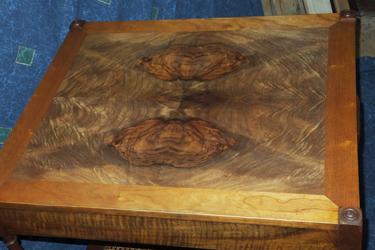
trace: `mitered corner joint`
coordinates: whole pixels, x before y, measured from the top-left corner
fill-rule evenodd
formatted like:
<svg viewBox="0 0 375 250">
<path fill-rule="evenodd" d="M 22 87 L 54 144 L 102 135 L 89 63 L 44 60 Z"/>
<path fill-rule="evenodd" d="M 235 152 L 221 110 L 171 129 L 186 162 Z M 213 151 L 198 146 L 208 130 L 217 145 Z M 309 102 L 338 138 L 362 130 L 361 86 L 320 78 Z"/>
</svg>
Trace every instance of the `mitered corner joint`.
<svg viewBox="0 0 375 250">
<path fill-rule="evenodd" d="M 74 20 L 70 25 L 70 27 L 69 25 L 70 30 L 75 29 L 82 29 L 86 22 L 85 20 L 81 20 L 77 19 L 79 20 Z"/>
<path fill-rule="evenodd" d="M 356 11 L 352 10 L 344 10 L 340 12 L 341 21 L 342 20 L 356 20 L 357 16 L 358 18 L 358 13 Z"/>
<path fill-rule="evenodd" d="M 342 207 L 340 208 L 339 209 L 339 224 L 342 225 L 362 226 L 363 221 L 362 212 L 360 208 L 346 207 Z"/>
</svg>

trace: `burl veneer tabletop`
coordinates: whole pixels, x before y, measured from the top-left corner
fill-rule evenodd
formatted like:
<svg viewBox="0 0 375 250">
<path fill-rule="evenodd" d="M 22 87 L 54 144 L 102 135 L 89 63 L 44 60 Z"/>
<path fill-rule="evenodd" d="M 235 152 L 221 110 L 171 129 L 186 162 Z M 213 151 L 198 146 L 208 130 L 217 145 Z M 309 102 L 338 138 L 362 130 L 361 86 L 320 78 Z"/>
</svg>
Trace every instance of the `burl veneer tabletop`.
<svg viewBox="0 0 375 250">
<path fill-rule="evenodd" d="M 46 115 L 32 139 L 25 155 L 12 176 L 22 179 L 116 184 L 225 189 L 230 190 L 317 193 L 323 193 L 324 169 L 324 128 L 325 80 L 327 73 L 327 29 L 278 31 L 258 30 L 164 33 L 157 34 L 149 32 L 88 35 L 82 45 L 76 59 L 58 90 Z"/>
<path fill-rule="evenodd" d="M 356 150 L 355 119 L 355 87 L 342 81 L 352 62 L 353 21 L 342 20 L 336 15 L 312 15 L 304 17 L 285 17 L 114 23 L 90 23 L 74 26 L 42 83 L 30 103 L 2 154 L 3 187 L 0 196 L 2 202 L 50 206 L 113 209 L 148 214 L 203 216 L 230 221 L 260 221 L 264 224 L 306 227 L 333 228 L 338 222 L 338 206 L 358 206 L 355 165 L 336 167 L 340 157 L 351 157 L 351 148 Z M 332 187 L 345 183 L 332 169 L 349 173 L 354 187 Z M 348 136 L 343 136 L 341 148 L 335 146 L 341 137 L 335 133 L 337 129 L 346 129 Z M 350 119 L 341 122 L 336 116 L 345 113 Z M 349 113 L 339 105 L 350 102 Z M 17 146 L 13 157 L 9 153 Z"/>
</svg>

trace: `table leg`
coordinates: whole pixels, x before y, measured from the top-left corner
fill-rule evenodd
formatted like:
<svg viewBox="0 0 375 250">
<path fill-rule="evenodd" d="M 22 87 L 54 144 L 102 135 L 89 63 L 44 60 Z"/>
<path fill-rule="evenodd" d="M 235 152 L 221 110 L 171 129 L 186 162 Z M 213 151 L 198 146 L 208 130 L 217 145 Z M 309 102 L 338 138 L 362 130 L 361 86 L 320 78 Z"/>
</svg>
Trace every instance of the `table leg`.
<svg viewBox="0 0 375 250">
<path fill-rule="evenodd" d="M 3 241 L 5 245 L 6 245 L 9 250 L 23 250 L 23 249 L 20 244 L 17 238 L 17 236 L 13 235 L 11 236 L 3 236 Z"/>
<path fill-rule="evenodd" d="M 18 240 L 16 235 L 12 235 L 8 233 L 0 226 L 0 237 L 9 250 L 23 250 L 23 249 L 20 244 Z"/>
</svg>

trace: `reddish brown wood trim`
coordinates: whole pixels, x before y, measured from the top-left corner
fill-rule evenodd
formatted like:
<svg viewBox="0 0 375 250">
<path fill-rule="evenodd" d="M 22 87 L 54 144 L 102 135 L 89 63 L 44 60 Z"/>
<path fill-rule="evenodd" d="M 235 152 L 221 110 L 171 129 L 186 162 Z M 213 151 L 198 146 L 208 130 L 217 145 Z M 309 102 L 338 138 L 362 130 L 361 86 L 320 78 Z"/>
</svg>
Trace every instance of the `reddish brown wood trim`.
<svg viewBox="0 0 375 250">
<path fill-rule="evenodd" d="M 25 150 L 34 132 L 38 126 L 43 116 L 47 110 L 58 88 L 79 50 L 80 46 L 86 35 L 82 29 L 78 29 L 72 28 L 58 52 L 55 58 L 49 67 L 47 72 L 41 82 L 25 109 L 6 143 L 0 154 L 0 185 L 10 176 L 18 161 Z"/>
<path fill-rule="evenodd" d="M 349 16 L 341 18 L 342 20 L 330 28 L 328 69 L 326 119 L 326 151 L 325 174 L 325 195 L 339 206 L 344 207 L 360 207 L 359 198 L 358 169 L 357 140 L 357 114 L 356 85 L 355 40 L 356 24 L 355 19 Z"/>
<path fill-rule="evenodd" d="M 277 16 L 238 18 L 222 18 L 200 19 L 170 20 L 146 21 L 109 22 L 92 22 L 85 24 L 84 30 L 89 34 L 108 33 L 141 32 L 185 32 L 206 31 L 229 30 L 237 30 L 250 27 L 253 29 L 262 28 L 260 29 L 270 28 L 285 29 L 287 30 L 293 27 L 302 28 L 325 28 L 329 27 L 339 20 L 338 14 L 313 14 L 311 15 Z"/>
</svg>

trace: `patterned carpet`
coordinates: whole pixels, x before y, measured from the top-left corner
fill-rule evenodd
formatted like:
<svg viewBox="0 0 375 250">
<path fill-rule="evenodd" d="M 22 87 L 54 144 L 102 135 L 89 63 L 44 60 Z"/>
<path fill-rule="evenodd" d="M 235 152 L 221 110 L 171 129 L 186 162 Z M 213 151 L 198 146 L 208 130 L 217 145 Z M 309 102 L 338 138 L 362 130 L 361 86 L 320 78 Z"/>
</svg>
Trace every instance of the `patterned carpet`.
<svg viewBox="0 0 375 250">
<path fill-rule="evenodd" d="M 375 168 L 375 58 L 364 57 L 366 58 L 360 58 L 358 65 L 359 88 L 361 101 L 361 129 L 360 162 L 360 166 L 362 197 L 362 206 L 364 209 L 366 220 L 366 224 L 364 229 L 365 233 L 365 244 L 369 250 L 375 249 Z"/>
</svg>

